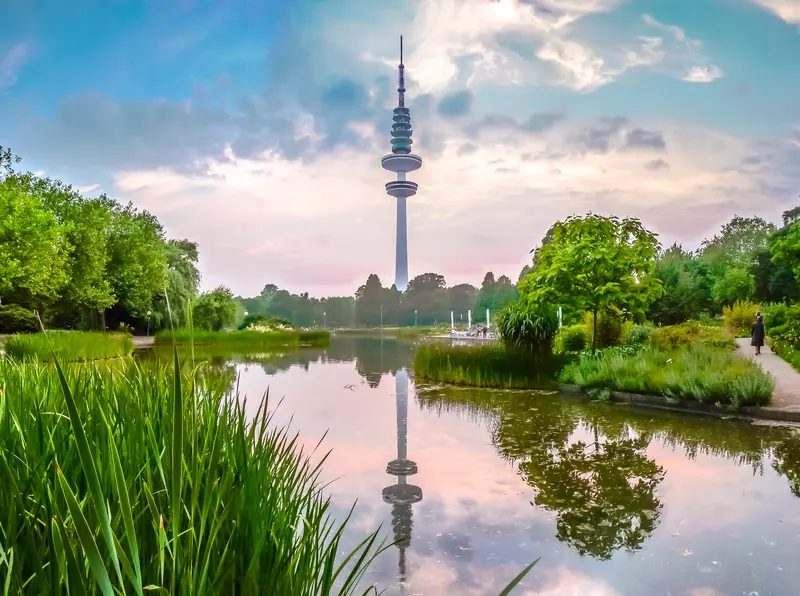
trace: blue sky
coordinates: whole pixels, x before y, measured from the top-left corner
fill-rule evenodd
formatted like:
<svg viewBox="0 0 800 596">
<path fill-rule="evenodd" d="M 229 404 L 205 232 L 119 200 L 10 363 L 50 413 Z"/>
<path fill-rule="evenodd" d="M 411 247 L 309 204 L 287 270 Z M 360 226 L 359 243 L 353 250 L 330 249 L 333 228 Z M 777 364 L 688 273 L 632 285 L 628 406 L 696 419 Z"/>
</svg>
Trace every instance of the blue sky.
<svg viewBox="0 0 800 596">
<path fill-rule="evenodd" d="M 156 213 L 170 235 L 199 241 L 205 287 L 225 283 L 238 293 L 256 293 L 266 282 L 317 294 L 350 293 L 372 272 L 393 280 L 394 209 L 382 186 L 392 176 L 378 165 L 388 148 L 392 106 L 396 105 L 396 70 L 399 34 L 405 35 L 408 94 L 414 126 L 415 150 L 425 162 L 413 178 L 421 189 L 409 205 L 409 273 L 442 272 L 450 283 L 479 282 L 487 269 L 515 276 L 552 221 L 590 211 L 639 217 L 667 243 L 678 240 L 693 248 L 735 213 L 778 219 L 782 211 L 796 204 L 800 179 L 800 0 L 328 0 L 268 1 L 0 0 L 0 144 L 14 148 L 29 169 L 61 178 L 91 196 L 103 192 Z"/>
</svg>

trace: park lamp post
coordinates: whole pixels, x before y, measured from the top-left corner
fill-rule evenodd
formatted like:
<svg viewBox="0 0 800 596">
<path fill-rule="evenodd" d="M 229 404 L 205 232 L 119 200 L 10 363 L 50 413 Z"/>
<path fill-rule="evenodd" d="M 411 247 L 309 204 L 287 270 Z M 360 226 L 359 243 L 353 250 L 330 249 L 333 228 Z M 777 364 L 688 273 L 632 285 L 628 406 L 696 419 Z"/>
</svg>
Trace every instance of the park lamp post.
<svg viewBox="0 0 800 596">
<path fill-rule="evenodd" d="M 147 329 L 147 336 L 149 339 L 150 323 L 150 318 L 152 313 L 149 309 L 146 313 Z"/>
<path fill-rule="evenodd" d="M 418 311 L 419 310 L 415 309 L 415 323 L 414 325 L 416 328 L 417 324 L 417 319 Z"/>
<path fill-rule="evenodd" d="M 323 312 L 324 320 L 324 329 L 327 329 L 327 313 L 325 312 Z"/>
</svg>

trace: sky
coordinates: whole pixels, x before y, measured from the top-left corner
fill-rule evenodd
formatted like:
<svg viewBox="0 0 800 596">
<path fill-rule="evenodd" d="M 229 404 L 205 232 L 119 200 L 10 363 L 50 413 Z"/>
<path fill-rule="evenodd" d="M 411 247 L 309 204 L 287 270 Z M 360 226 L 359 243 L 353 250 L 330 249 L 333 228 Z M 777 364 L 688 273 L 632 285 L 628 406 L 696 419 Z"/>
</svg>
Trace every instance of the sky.
<svg viewBox="0 0 800 596">
<path fill-rule="evenodd" d="M 589 212 L 638 218 L 667 245 L 677 241 L 694 249 L 735 214 L 773 219 L 800 201 L 800 0 L 88 0 L 0 0 L 0 143 L 22 156 L 24 168 L 66 181 L 90 198 L 102 193 L 158 215 L 168 236 L 198 241 L 204 289 L 226 284 L 238 295 L 256 295 L 266 283 L 315 295 L 350 295 L 373 272 L 389 286 L 394 279 L 395 205 L 383 187 L 394 175 L 380 168 L 380 158 L 390 151 L 391 109 L 396 106 L 400 35 L 404 35 L 407 100 L 412 113 L 414 151 L 424 159 L 422 169 L 408 176 L 420 186 L 408 205 L 409 273 L 441 272 L 449 283 L 479 283 L 488 269 L 515 278 L 553 221 Z"/>
</svg>

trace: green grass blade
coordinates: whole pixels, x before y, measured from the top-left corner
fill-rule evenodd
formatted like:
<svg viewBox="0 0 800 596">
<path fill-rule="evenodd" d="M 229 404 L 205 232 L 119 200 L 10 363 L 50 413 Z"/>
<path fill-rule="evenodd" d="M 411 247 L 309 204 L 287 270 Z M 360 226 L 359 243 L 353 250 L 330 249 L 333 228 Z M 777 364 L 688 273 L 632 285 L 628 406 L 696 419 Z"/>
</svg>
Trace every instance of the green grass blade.
<svg viewBox="0 0 800 596">
<path fill-rule="evenodd" d="M 180 365 L 176 346 L 173 346 L 173 363 L 174 367 L 173 378 L 174 384 L 173 407 L 172 456 L 171 475 L 171 495 L 172 505 L 171 509 L 173 546 L 172 547 L 173 562 L 172 569 L 174 582 L 176 577 L 179 563 L 179 540 L 182 502 L 181 497 L 183 470 L 183 407 L 181 383 Z"/>
<path fill-rule="evenodd" d="M 114 591 L 108 574 L 103 562 L 96 542 L 81 508 L 76 498 L 59 467 L 57 467 L 57 474 L 60 486 L 71 515 L 81 545 L 88 559 L 91 570 L 100 589 L 104 596 L 114 596 Z"/>
<path fill-rule="evenodd" d="M 538 563 L 539 559 L 536 559 L 529 565 L 518 574 L 511 582 L 498 596 L 509 596 L 514 588 L 518 585 L 536 564 Z"/>
</svg>

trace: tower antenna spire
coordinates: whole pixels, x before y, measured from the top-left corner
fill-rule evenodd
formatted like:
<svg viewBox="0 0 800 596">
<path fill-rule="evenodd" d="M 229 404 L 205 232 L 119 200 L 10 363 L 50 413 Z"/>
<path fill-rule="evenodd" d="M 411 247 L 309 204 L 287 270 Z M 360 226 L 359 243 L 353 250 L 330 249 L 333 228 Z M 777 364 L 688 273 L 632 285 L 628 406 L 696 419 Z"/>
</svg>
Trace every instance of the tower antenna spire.
<svg viewBox="0 0 800 596">
<path fill-rule="evenodd" d="M 400 39 L 400 62 L 398 71 L 399 79 L 398 94 L 399 92 L 399 107 L 404 107 L 404 96 L 405 92 L 404 75 L 403 52 L 403 37 L 401 34 Z"/>
</svg>

